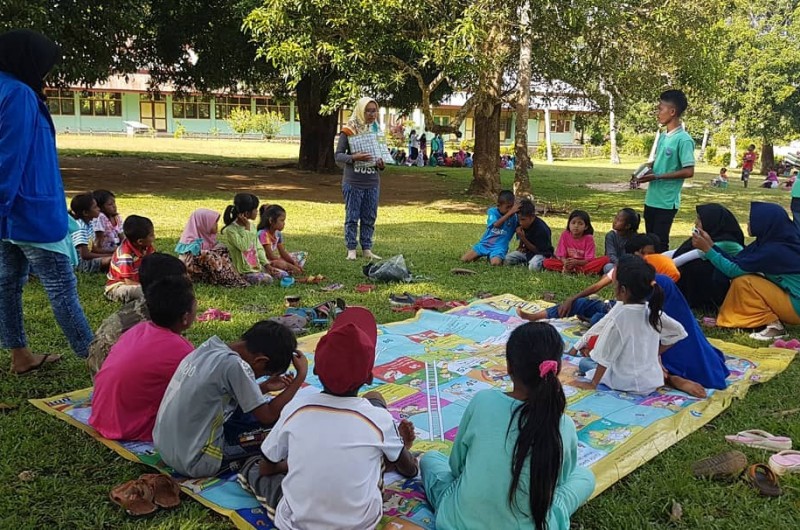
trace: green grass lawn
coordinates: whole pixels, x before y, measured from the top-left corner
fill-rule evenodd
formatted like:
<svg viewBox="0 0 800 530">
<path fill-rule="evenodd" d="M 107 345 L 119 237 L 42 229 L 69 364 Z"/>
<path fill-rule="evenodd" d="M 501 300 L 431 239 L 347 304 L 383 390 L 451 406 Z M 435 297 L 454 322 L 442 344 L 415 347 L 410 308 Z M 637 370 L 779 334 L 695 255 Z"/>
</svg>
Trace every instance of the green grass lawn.
<svg viewBox="0 0 800 530">
<path fill-rule="evenodd" d="M 229 528 L 231 523 L 195 502 L 186 500 L 178 510 L 160 513 L 139 523 L 125 516 L 107 497 L 110 487 L 141 474 L 146 468 L 123 460 L 81 432 L 34 409 L 25 401 L 89 386 L 92 382 L 82 361 L 70 354 L 40 286 L 33 282 L 25 291 L 25 320 L 33 349 L 66 353 L 64 361 L 32 376 L 9 376 L 6 367 L 0 376 L 0 401 L 20 406 L 17 410 L 0 415 L 0 528 Z M 384 257 L 403 252 L 415 274 L 427 275 L 432 280 L 410 285 L 381 285 L 373 293 L 357 294 L 352 288 L 363 281 L 360 262 L 346 262 L 342 236 L 343 204 L 319 202 L 311 195 L 281 202 L 289 214 L 285 233 L 287 248 L 310 251 L 309 272 L 324 274 L 332 282 L 344 282 L 346 289 L 335 294 L 351 304 L 369 306 L 381 323 L 405 319 L 409 315 L 391 312 L 387 297 L 393 292 L 429 293 L 449 299 L 470 299 L 476 292 L 511 293 L 534 300 L 544 291 L 555 291 L 559 300 L 591 283 L 593 279 L 549 273 L 533 274 L 524 269 L 491 268 L 485 263 L 469 265 L 480 274 L 464 277 L 451 276 L 448 270 L 458 265 L 458 257 L 480 237 L 484 224 L 483 207 L 462 193 L 471 178 L 467 170 L 391 169 L 386 172 L 383 183 L 403 179 L 406 171 L 424 171 L 448 183 L 448 193 L 419 202 L 380 207 L 374 250 Z M 765 385 L 752 388 L 745 401 L 734 401 L 727 412 L 627 477 L 581 509 L 574 518 L 575 528 L 602 529 L 687 528 L 720 529 L 759 528 L 797 528 L 800 520 L 800 480 L 792 477 L 783 481 L 786 494 L 779 499 L 765 500 L 742 484 L 707 483 L 690 478 L 690 462 L 728 448 L 722 435 L 750 428 L 760 428 L 800 440 L 800 363 L 794 362 L 787 371 Z M 617 209 L 624 206 L 642 207 L 642 191 L 606 192 L 589 189 L 586 184 L 625 182 L 636 160 L 620 168 L 598 161 L 569 161 L 550 166 L 537 163 L 531 177 L 537 200 L 566 209 L 583 208 L 592 214 L 599 249 Z M 215 307 L 233 312 L 232 322 L 196 323 L 186 334 L 196 345 L 215 333 L 227 341 L 235 338 L 261 317 L 281 314 L 286 293 L 300 294 L 307 306 L 329 298 L 325 294 L 303 285 L 286 290 L 276 286 L 234 291 L 200 285 L 196 288 L 200 309 Z M 142 195 L 132 190 L 119 190 L 117 200 L 121 213 L 147 215 L 155 221 L 158 249 L 171 252 L 190 212 L 199 206 L 221 210 L 231 199 L 228 193 L 187 191 L 179 195 Z M 744 224 L 750 200 L 769 200 L 788 205 L 788 194 L 769 190 L 741 189 L 732 178 L 732 187 L 724 192 L 706 186 L 717 168 L 701 167 L 693 187 L 684 190 L 684 202 L 673 230 L 673 246 L 690 234 L 696 203 L 718 201 L 730 206 Z M 80 298 L 93 328 L 117 307 L 102 297 L 103 276 L 79 275 Z M 743 344 L 756 345 L 745 334 L 713 330 L 710 335 Z M 566 223 L 565 214 L 544 216 L 557 238 Z M 683 506 L 683 519 L 670 523 L 669 512 L 674 500 Z M 766 462 L 767 455 L 759 451 L 746 451 L 751 462 Z M 145 140 L 134 140 L 135 151 L 148 151 Z M 0 367 L 10 366 L 8 352 L 1 352 Z M 32 471 L 36 476 L 30 481 L 18 478 L 22 471 Z M 513 172 L 503 172 L 503 184 L 510 186 Z M 254 311 L 253 304 L 266 308 L 266 315 Z"/>
</svg>

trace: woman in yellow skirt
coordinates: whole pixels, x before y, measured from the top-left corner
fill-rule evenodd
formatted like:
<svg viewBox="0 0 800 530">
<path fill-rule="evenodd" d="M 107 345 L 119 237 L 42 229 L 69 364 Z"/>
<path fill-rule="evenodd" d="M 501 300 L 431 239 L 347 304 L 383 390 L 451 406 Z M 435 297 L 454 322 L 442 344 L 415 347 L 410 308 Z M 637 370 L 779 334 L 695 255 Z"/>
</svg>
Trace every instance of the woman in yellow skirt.
<svg viewBox="0 0 800 530">
<path fill-rule="evenodd" d="M 769 203 L 753 202 L 750 209 L 749 232 L 756 239 L 735 257 L 728 255 L 718 247 L 705 231 L 699 230 L 694 233 L 692 240 L 694 246 L 705 253 L 707 258 L 715 267 L 733 280 L 729 291 L 719 311 L 716 325 L 728 328 L 765 328 L 761 331 L 751 334 L 751 338 L 769 341 L 785 336 L 784 324 L 800 325 L 800 233 L 781 205 Z"/>
</svg>

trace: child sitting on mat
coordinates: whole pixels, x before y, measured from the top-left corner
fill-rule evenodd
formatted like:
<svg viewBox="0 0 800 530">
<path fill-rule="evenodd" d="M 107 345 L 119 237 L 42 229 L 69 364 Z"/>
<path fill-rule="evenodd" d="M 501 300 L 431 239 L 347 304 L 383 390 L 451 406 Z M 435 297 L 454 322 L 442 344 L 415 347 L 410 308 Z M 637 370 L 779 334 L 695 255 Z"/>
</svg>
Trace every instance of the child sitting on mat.
<svg viewBox="0 0 800 530">
<path fill-rule="evenodd" d="M 147 288 L 146 299 L 150 321 L 141 322 L 124 333 L 114 345 L 96 377 L 92 400 L 92 413 L 88 422 L 105 438 L 117 440 L 153 441 L 152 432 L 158 410 L 168 384 L 179 364 L 195 347 L 180 335 L 191 326 L 195 319 L 197 306 L 191 282 L 184 276 L 170 276 L 155 282 Z"/>
<path fill-rule="evenodd" d="M 121 335 L 139 323 L 150 319 L 145 298 L 140 298 L 124 304 L 119 310 L 103 320 L 101 324 L 96 331 L 88 349 L 87 366 L 93 376 L 99 371 L 113 345 L 117 342 Z M 158 280 L 174 276 L 181 276 L 186 277 L 187 273 L 186 267 L 178 258 L 164 253 L 153 253 L 142 258 L 141 265 L 139 269 L 139 277 L 142 288 L 145 294 L 151 285 Z"/>
<path fill-rule="evenodd" d="M 295 399 L 287 406 L 262 446 L 264 458 L 255 457 L 243 465 L 238 479 L 274 516 L 274 525 L 281 528 L 374 529 L 381 520 L 383 505 L 381 490 L 385 462 L 407 478 L 417 475 L 417 463 L 409 450 L 414 440 L 414 427 L 407 419 L 401 422 L 398 430 L 379 392 L 369 392 L 358 398 L 361 386 L 372 384 L 377 330 L 375 319 L 366 308 L 354 307 L 342 312 L 316 348 L 314 369 L 324 389 L 321 393 L 309 393 Z"/>
<path fill-rule="evenodd" d="M 505 265 L 509 266 L 518 265 L 525 265 L 532 271 L 540 271 L 545 259 L 553 255 L 552 234 L 550 229 L 546 222 L 537 216 L 534 203 L 530 200 L 524 198 L 520 203 L 520 207 L 517 214 L 519 225 L 516 232 L 519 243 L 517 250 L 508 254 L 505 259 Z"/>
<path fill-rule="evenodd" d="M 592 494 L 596 482 L 592 472 L 578 465 L 576 428 L 571 418 L 565 414 L 566 398 L 558 378 L 564 341 L 554 327 L 545 323 L 528 323 L 517 328 L 511 333 L 506 347 L 507 369 L 513 384 L 513 391 L 486 390 L 478 392 L 468 405 L 461 420 L 449 458 L 438 452 L 428 452 L 421 458 L 421 472 L 426 495 L 436 513 L 436 528 L 443 530 L 534 528 L 538 530 L 565 530 L 570 528 L 570 517 Z"/>
<path fill-rule="evenodd" d="M 491 265 L 496 266 L 503 265 L 509 245 L 518 225 L 517 213 L 520 207 L 520 202 L 515 201 L 515 195 L 509 190 L 504 190 L 499 193 L 496 207 L 488 208 L 487 227 L 480 241 L 469 251 L 461 257 L 461 262 L 472 262 L 482 257 L 488 257 Z"/>
<path fill-rule="evenodd" d="M 276 322 L 264 321 L 255 324 L 236 341 L 227 344 L 214 335 L 182 360 L 171 379 L 159 408 L 153 433 L 154 444 L 165 463 L 183 475 L 196 478 L 216 475 L 230 463 L 258 453 L 260 441 L 305 380 L 309 363 L 304 355 L 296 350 L 297 341 L 290 329 Z M 264 375 L 277 376 L 285 373 L 291 363 L 297 372 L 294 378 L 272 378 L 259 385 L 255 379 Z M 278 396 L 270 399 L 263 393 L 284 389 Z"/>
<path fill-rule="evenodd" d="M 574 383 L 581 388 L 595 389 L 600 383 L 614 390 L 639 394 L 650 394 L 665 383 L 665 375 L 658 356 L 668 347 L 688 336 L 682 325 L 663 313 L 664 290 L 655 282 L 655 269 L 638 256 L 625 256 L 619 260 L 613 274 L 617 304 L 580 339 L 584 343 L 597 336 L 596 343 L 590 354 L 590 359 L 579 367 L 581 373 L 595 369 L 590 383 Z"/>
<path fill-rule="evenodd" d="M 273 279 L 271 272 L 274 270 L 270 267 L 263 246 L 259 244 L 257 232 L 252 222 L 258 215 L 259 199 L 254 195 L 249 193 L 237 193 L 234 198 L 233 204 L 227 206 L 223 214 L 224 225 L 218 240 L 227 247 L 231 261 L 237 272 L 242 275 L 247 282 L 252 285 L 272 283 Z"/>
<path fill-rule="evenodd" d="M 553 257 L 544 260 L 543 265 L 545 269 L 553 271 L 581 273 L 586 274 L 595 274 L 600 273 L 609 261 L 608 256 L 596 257 L 596 249 L 593 237 L 594 232 L 588 212 L 580 210 L 575 210 L 569 215 L 567 228 L 561 235 Z"/>
</svg>

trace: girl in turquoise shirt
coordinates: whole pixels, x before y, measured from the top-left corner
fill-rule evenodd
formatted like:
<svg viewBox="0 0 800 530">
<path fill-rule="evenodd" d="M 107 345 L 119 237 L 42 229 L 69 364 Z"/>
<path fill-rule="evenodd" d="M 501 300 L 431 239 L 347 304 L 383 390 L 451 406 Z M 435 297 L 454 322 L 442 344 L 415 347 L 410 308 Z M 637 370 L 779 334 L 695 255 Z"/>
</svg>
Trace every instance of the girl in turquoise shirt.
<svg viewBox="0 0 800 530">
<path fill-rule="evenodd" d="M 508 393 L 492 390 L 480 391 L 471 401 L 464 414 L 449 459 L 439 452 L 427 452 L 421 460 L 422 477 L 428 499 L 436 511 L 436 526 L 438 530 L 500 528 L 509 530 L 534 527 L 538 530 L 569 530 L 571 516 L 592 494 L 596 482 L 590 471 L 577 465 L 577 437 L 574 423 L 565 413 L 566 399 L 558 377 L 564 341 L 550 324 L 538 322 L 521 325 L 511 334 L 506 349 L 508 371 L 513 383 L 513 390 Z"/>
</svg>

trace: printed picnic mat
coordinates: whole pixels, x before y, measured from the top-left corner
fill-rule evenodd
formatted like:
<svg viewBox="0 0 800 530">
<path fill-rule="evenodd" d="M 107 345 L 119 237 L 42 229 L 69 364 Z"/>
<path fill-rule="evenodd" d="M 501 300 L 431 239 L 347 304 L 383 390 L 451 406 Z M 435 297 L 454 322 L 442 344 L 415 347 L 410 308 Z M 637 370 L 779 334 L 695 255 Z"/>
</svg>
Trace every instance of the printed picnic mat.
<svg viewBox="0 0 800 530">
<path fill-rule="evenodd" d="M 505 370 L 504 346 L 511 331 L 524 322 L 516 317 L 516 306 L 532 312 L 551 304 L 525 301 L 511 295 L 501 295 L 443 313 L 422 311 L 410 320 L 380 326 L 374 371 L 375 383 L 364 391 L 374 389 L 382 392 L 395 419 L 408 418 L 417 429 L 416 451 L 435 449 L 448 453 L 465 408 L 474 393 L 488 388 L 509 389 L 510 381 Z M 743 397 L 751 384 L 763 382 L 787 368 L 795 352 L 781 349 L 753 349 L 722 342 L 715 342 L 725 353 L 731 374 L 726 391 L 714 391 L 707 399 L 698 399 L 664 387 L 649 396 L 637 396 L 608 390 L 586 391 L 572 387 L 578 359 L 566 355 L 561 377 L 568 399 L 568 412 L 578 427 L 580 464 L 590 467 L 597 479 L 595 495 L 715 417 L 729 406 L 733 397 Z M 230 518 L 238 528 L 273 528 L 264 510 L 237 483 L 232 474 L 209 479 L 181 480 L 184 491 L 199 502 Z M 37 407 L 83 430 L 125 458 L 173 474 L 149 444 L 113 442 L 102 438 L 87 424 L 91 408 L 91 388 L 31 402 Z M 434 518 L 419 481 L 392 475 L 386 480 L 383 528 L 395 529 L 434 529 Z M 571 319 L 552 321 L 570 346 L 587 329 L 577 321 Z M 300 348 L 310 355 L 322 334 L 302 338 Z M 300 392 L 318 392 L 319 380 L 309 371 L 307 385 Z"/>
</svg>

